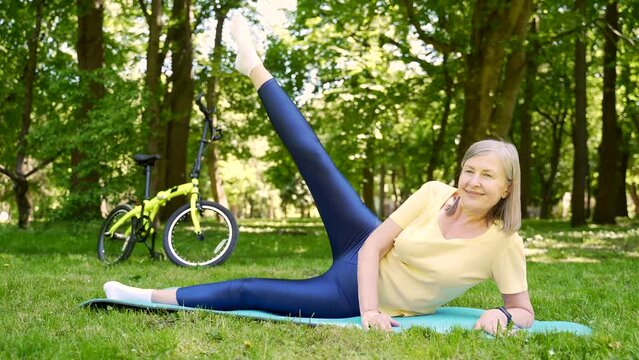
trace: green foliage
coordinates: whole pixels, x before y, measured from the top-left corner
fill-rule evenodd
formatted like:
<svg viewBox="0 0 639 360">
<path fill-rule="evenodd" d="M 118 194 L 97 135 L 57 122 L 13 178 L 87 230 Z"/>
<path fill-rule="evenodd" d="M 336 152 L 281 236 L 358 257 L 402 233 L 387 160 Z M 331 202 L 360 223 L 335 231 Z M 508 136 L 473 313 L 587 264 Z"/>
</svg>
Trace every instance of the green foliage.
<svg viewBox="0 0 639 360">
<path fill-rule="evenodd" d="M 406 197 L 426 180 L 424 175 L 430 147 L 434 141 L 442 112 L 441 104 L 443 91 L 433 91 L 432 88 L 442 88 L 441 67 L 436 66 L 441 59 L 433 58 L 430 62 L 404 56 L 386 41 L 388 35 L 404 41 L 408 30 L 406 22 L 397 17 L 398 7 L 375 4 L 369 2 L 359 5 L 357 14 L 344 10 L 353 4 L 327 1 L 318 7 L 315 3 L 299 2 L 292 31 L 294 38 L 277 40 L 271 47 L 272 62 L 267 55 L 267 66 L 275 72 L 288 90 L 296 94 L 303 93 L 306 103 L 302 108 L 337 166 L 358 190 L 362 182 L 362 172 L 365 167 L 373 167 L 377 173 L 380 163 L 386 167 L 383 177 L 392 172 L 399 174 L 402 197 Z M 453 155 L 446 151 L 440 162 L 442 170 L 437 175 L 450 181 Z M 458 110 L 453 110 L 452 118 L 460 119 Z M 454 147 L 453 138 L 448 138 L 447 147 Z M 459 129 L 459 125 L 453 125 L 451 133 Z"/>
<path fill-rule="evenodd" d="M 448 182 L 455 181 L 455 152 L 463 120 L 466 57 L 470 50 L 473 1 L 450 2 L 438 0 L 404 2 L 378 1 L 300 1 L 290 17 L 288 31 L 268 35 L 265 63 L 300 106 L 336 164 L 358 192 L 362 189 L 364 169 L 372 169 L 377 184 L 382 176 L 395 193 L 387 198 L 400 203 L 426 180 L 426 171 L 433 147 L 442 127 L 442 113 L 449 102 L 451 110 L 442 151 L 436 158 L 435 178 Z M 105 84 L 106 96 L 91 112 L 87 125 L 78 126 L 76 116 L 86 90 L 81 84 L 76 62 L 77 11 L 74 3 L 56 0 L 45 2 L 44 24 L 40 40 L 32 119 L 27 145 L 28 162 L 31 167 L 59 153 L 57 160 L 32 180 L 31 193 L 38 217 L 67 217 L 74 213 L 69 201 L 94 202 L 97 196 L 113 203 L 141 193 L 143 177 L 128 156 L 146 151 L 148 138 L 162 130 L 147 127 L 142 115 L 149 104 L 143 84 L 148 31 L 139 3 L 117 0 L 105 6 L 105 68 L 92 76 Z M 526 44 L 539 67 L 533 102 L 534 155 L 533 204 L 542 202 L 541 175 L 550 176 L 550 122 L 542 113 L 566 116 L 558 173 L 552 188 L 554 201 L 570 189 L 572 156 L 570 134 L 573 117 L 573 55 L 575 38 L 583 25 L 588 49 L 588 142 L 591 174 L 589 187 L 596 188 L 600 121 L 602 34 L 604 1 L 589 2 L 584 20 L 577 17 L 571 1 L 544 1 L 535 3 L 534 18 L 538 20 L 539 32 L 530 34 Z M 224 42 L 219 69 L 213 64 L 210 44 L 203 45 L 204 34 L 213 30 L 213 16 L 221 9 L 237 9 L 254 19 L 255 1 L 198 1 L 193 2 L 196 92 L 204 92 L 210 75 L 219 76 L 217 122 L 225 131 L 225 138 L 217 144 L 222 162 L 255 162 L 255 143 L 266 139 L 270 147 L 260 162 L 270 168 L 254 179 L 270 184 L 251 185 L 250 180 L 229 174 L 226 186 L 237 209 L 248 203 L 265 203 L 259 192 L 271 187 L 278 189 L 284 204 L 305 208 L 311 202 L 291 159 L 272 130 L 250 82 L 233 70 L 234 52 Z M 15 148 L 20 131 L 24 91 L 22 74 L 27 57 L 27 40 L 34 28 L 34 1 L 1 2 L 0 77 L 4 85 L 0 90 L 0 143 L 0 164 L 11 170 L 15 167 Z M 637 44 L 637 7 L 624 0 L 619 5 L 622 31 L 618 54 L 618 114 L 625 147 L 630 153 L 626 182 L 639 184 L 639 105 Z M 69 199 L 71 170 L 98 174 L 99 182 L 79 199 Z M 188 157 L 190 163 L 196 149 L 202 123 L 194 107 Z M 88 157 L 76 170 L 69 167 L 72 148 L 90 149 Z M 4 176 L 0 177 L 0 200 L 14 208 L 10 181 Z M 161 93 L 170 92 L 170 52 L 165 59 L 161 81 Z M 164 33 L 168 25 L 170 4 L 164 3 Z M 452 82 L 451 95 L 445 92 L 448 75 Z M 519 139 L 516 122 L 511 131 L 514 141 Z M 442 43 L 451 50 L 444 59 Z M 204 170 L 202 181 L 209 181 Z M 406 9 L 411 2 L 413 14 Z"/>
</svg>

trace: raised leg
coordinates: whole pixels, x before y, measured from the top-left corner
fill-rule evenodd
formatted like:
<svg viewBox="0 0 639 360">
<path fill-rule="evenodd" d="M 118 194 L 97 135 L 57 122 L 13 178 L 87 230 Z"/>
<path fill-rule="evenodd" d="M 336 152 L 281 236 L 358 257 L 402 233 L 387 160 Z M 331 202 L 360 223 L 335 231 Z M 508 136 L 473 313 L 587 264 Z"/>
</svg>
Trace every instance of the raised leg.
<svg viewBox="0 0 639 360">
<path fill-rule="evenodd" d="M 262 85 L 258 92 L 274 128 L 293 158 L 313 197 L 331 242 L 334 258 L 341 256 L 344 252 L 362 241 L 373 229 L 379 225 L 379 220 L 364 204 L 352 187 L 336 167 L 328 155 L 314 132 L 299 110 L 275 80 L 271 79 Z"/>
<path fill-rule="evenodd" d="M 329 238 L 334 259 L 338 258 L 351 249 L 361 245 L 370 232 L 379 224 L 379 220 L 363 203 L 358 195 L 336 167 L 328 155 L 314 132 L 299 110 L 262 64 L 254 47 L 246 20 L 237 13 L 231 20 L 231 34 L 236 43 L 238 52 L 235 64 L 236 69 L 242 73 L 249 76 L 256 88 L 273 126 L 286 147 L 291 154 L 315 201 Z"/>
</svg>

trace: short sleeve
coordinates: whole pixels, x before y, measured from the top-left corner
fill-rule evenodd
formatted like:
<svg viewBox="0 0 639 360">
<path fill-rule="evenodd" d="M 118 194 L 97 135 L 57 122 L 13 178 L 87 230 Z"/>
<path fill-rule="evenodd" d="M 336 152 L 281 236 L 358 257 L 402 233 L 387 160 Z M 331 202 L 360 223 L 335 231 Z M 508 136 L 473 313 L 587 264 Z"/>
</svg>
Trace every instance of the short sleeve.
<svg viewBox="0 0 639 360">
<path fill-rule="evenodd" d="M 516 294 L 527 290 L 526 261 L 524 251 L 523 239 L 516 232 L 513 235 L 506 239 L 506 245 L 494 261 L 492 269 L 492 275 L 497 287 L 502 294 Z"/>
<path fill-rule="evenodd" d="M 432 184 L 431 182 L 427 182 L 418 190 L 414 193 L 388 217 L 404 229 L 408 226 L 408 224 L 418 217 L 425 206 L 430 195 Z"/>
<path fill-rule="evenodd" d="M 389 216 L 397 224 L 404 229 L 414 220 L 416 219 L 427 206 L 432 205 L 434 191 L 435 193 L 439 185 L 447 187 L 449 186 L 435 181 L 430 181 L 421 186 L 421 188 L 414 193 L 397 209 Z"/>
</svg>

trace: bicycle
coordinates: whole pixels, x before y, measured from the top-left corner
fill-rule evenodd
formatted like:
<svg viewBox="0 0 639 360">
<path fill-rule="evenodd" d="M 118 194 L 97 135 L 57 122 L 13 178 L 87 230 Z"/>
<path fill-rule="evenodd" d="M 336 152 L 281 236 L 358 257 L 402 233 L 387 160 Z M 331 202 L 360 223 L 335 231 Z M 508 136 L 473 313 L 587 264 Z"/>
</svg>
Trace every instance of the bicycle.
<svg viewBox="0 0 639 360">
<path fill-rule="evenodd" d="M 190 175 L 191 181 L 160 192 L 153 198 L 149 199 L 151 176 L 151 169 L 156 161 L 160 159 L 160 155 L 135 154 L 133 158 L 137 165 L 144 167 L 146 172 L 145 197 L 141 204 L 134 207 L 127 204 L 117 206 L 108 215 L 102 225 L 98 240 L 97 256 L 104 264 L 114 264 L 126 260 L 130 255 L 136 243 L 141 242 L 145 244 L 153 259 L 162 259 L 162 254 L 155 251 L 156 226 L 155 219 L 158 212 L 168 201 L 178 196 L 185 195 L 189 198 L 189 202 L 173 212 L 167 221 L 163 236 L 163 248 L 170 261 L 177 265 L 186 267 L 193 266 L 207 267 L 221 264 L 229 258 L 235 248 L 238 238 L 238 224 L 230 211 L 218 203 L 201 199 L 198 187 L 202 156 L 207 144 L 222 139 L 222 130 L 213 126 L 211 115 L 216 109 L 207 109 L 202 102 L 202 93 L 195 100 L 205 120 L 193 169 Z M 211 136 L 207 137 L 210 128 Z M 150 237 L 151 244 L 147 243 Z"/>
</svg>

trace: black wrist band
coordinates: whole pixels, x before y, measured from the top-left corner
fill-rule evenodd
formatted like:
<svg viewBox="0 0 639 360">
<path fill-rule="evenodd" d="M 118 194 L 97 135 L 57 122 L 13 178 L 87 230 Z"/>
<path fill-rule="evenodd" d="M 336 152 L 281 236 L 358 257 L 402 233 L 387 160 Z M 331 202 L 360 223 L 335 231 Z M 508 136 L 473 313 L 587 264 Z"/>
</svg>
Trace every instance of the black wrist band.
<svg viewBox="0 0 639 360">
<path fill-rule="evenodd" d="M 507 325 L 510 325 L 512 322 L 512 314 L 510 314 L 506 308 L 502 306 L 495 308 L 501 311 L 507 318 Z"/>
</svg>

